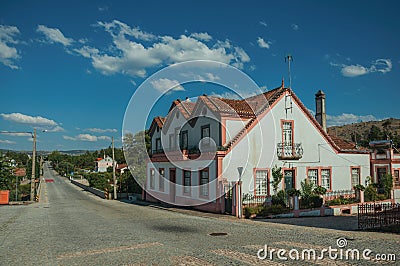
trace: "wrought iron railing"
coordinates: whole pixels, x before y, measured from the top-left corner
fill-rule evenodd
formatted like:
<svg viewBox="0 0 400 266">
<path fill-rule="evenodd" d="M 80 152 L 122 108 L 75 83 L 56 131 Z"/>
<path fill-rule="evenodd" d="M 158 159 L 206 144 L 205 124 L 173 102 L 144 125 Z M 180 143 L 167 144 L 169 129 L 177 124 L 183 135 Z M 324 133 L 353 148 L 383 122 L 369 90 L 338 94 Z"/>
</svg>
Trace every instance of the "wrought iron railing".
<svg viewBox="0 0 400 266">
<path fill-rule="evenodd" d="M 286 143 L 282 142 L 277 144 L 277 155 L 279 159 L 295 160 L 298 159 L 302 158 L 303 154 L 303 150 L 302 145 L 301 143 Z"/>
<path fill-rule="evenodd" d="M 374 229 L 378 229 L 387 226 L 396 225 L 400 225 L 400 204 L 383 203 L 377 204 L 362 204 L 358 205 L 358 228 L 362 230 Z"/>
</svg>

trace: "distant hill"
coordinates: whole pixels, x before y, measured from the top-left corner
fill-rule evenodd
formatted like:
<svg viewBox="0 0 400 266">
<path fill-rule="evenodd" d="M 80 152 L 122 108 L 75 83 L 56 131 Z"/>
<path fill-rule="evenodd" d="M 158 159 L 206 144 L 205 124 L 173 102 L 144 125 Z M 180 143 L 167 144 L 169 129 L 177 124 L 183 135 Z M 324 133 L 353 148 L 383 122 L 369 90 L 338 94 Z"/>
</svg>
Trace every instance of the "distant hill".
<svg viewBox="0 0 400 266">
<path fill-rule="evenodd" d="M 328 128 L 328 134 L 339 137 L 347 140 L 356 141 L 360 145 L 367 147 L 370 141 L 391 139 L 396 147 L 400 149 L 400 119 L 394 118 L 391 118 L 379 121 L 375 121 L 355 123 L 339 126 L 333 126 Z"/>
</svg>

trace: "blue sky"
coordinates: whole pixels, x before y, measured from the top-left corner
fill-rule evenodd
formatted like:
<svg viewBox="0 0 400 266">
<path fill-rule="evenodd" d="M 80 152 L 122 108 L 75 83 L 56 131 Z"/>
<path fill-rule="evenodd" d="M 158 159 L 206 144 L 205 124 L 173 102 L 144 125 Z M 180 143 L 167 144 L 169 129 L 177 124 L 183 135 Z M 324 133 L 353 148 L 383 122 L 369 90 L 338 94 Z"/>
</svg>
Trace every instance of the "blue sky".
<svg viewBox="0 0 400 266">
<path fill-rule="evenodd" d="M 288 53 L 292 54 L 292 88 L 308 108 L 314 110 L 314 93 L 321 88 L 327 95 L 328 124 L 332 125 L 393 117 L 399 117 L 400 45 L 398 12 L 400 4 L 396 1 L 283 1 L 276 3 L 269 1 L 160 1 L 12 1 L 2 0 L 0 6 L 0 131 L 32 131 L 34 127 L 49 130 L 38 134 L 38 150 L 98 149 L 108 147 L 113 136 L 120 142 L 125 110 L 133 93 L 149 76 L 168 65 L 195 59 L 212 59 L 237 67 L 252 78 L 265 91 L 279 86 L 283 77 L 288 81 L 287 68 L 284 59 Z M 173 98 L 213 93 L 215 89 L 201 84 L 190 89 L 177 91 L 165 97 L 167 103 L 158 105 L 154 112 L 164 116 Z M 0 148 L 30 150 L 32 144 L 31 137 L 0 134 Z"/>
</svg>

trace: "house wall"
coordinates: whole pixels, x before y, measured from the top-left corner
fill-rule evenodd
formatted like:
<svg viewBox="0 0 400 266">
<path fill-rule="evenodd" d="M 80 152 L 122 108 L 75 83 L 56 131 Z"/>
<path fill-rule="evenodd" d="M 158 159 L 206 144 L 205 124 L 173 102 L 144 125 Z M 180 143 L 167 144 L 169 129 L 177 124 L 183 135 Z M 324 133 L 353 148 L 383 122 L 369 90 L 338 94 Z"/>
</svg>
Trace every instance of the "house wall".
<svg viewBox="0 0 400 266">
<path fill-rule="evenodd" d="M 337 153 L 315 126 L 311 122 L 293 99 L 292 109 L 285 113 L 285 100 L 283 95 L 272 107 L 272 110 L 265 115 L 261 117 L 259 123 L 254 126 L 250 132 L 244 136 L 240 142 L 233 146 L 232 150 L 223 160 L 223 175 L 230 181 L 234 181 L 238 179 L 238 175 L 237 166 L 244 166 L 242 177 L 243 185 L 243 193 L 253 193 L 254 189 L 254 180 L 253 173 L 256 168 L 270 169 L 275 166 L 295 170 L 295 188 L 299 190 L 301 181 L 307 178 L 307 168 L 331 168 L 331 190 L 351 190 L 351 167 L 360 167 L 361 183 L 365 184 L 365 177 L 370 174 L 370 169 L 369 154 L 353 154 Z M 277 159 L 276 143 L 282 142 L 281 120 L 294 120 L 294 143 L 301 143 L 304 151 L 302 158 L 298 160 L 289 161 L 285 161 Z M 280 185 L 282 189 L 283 180 Z"/>
<path fill-rule="evenodd" d="M 222 131 L 225 131 L 224 138 L 225 136 L 225 141 L 223 141 L 223 145 L 227 143 L 238 134 L 243 127 L 245 127 L 245 126 L 249 120 L 250 119 L 242 119 L 238 118 L 236 119 L 224 119 L 223 122 L 225 129 Z"/>
<path fill-rule="evenodd" d="M 191 206 L 204 204 L 210 202 L 210 198 L 212 203 L 217 203 L 216 198 L 220 197 L 221 194 L 220 189 L 220 182 L 217 177 L 217 165 L 216 160 L 212 160 L 208 165 L 209 176 L 208 197 L 201 196 L 199 189 L 200 176 L 199 173 L 205 163 L 204 161 L 188 160 L 185 165 L 185 170 L 191 170 L 191 185 L 192 185 L 190 193 L 184 193 L 183 180 L 183 169 L 181 169 L 172 163 L 168 162 L 158 162 L 148 163 L 147 172 L 146 190 L 151 196 L 159 200 L 184 206 L 191 205 Z M 159 186 L 160 182 L 159 177 L 159 168 L 163 168 L 165 172 L 164 186 L 164 190 L 160 191 Z M 176 184 L 170 183 L 170 169 L 176 169 Z M 152 168 L 155 169 L 154 189 L 150 187 L 150 172 Z"/>
</svg>

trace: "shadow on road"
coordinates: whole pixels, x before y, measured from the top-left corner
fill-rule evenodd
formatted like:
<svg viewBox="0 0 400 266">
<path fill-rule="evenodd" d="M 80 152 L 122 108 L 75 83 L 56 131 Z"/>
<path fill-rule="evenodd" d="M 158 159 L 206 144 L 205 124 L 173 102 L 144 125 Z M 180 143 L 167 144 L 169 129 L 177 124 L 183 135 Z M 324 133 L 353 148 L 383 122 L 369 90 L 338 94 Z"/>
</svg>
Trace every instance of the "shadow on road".
<svg viewBox="0 0 400 266">
<path fill-rule="evenodd" d="M 288 218 L 270 219 L 266 219 L 260 220 L 267 223 L 287 224 L 291 225 L 311 227 L 331 229 L 347 231 L 354 231 L 358 230 L 358 223 L 357 216 L 327 216 L 323 217 L 310 217 Z"/>
</svg>

